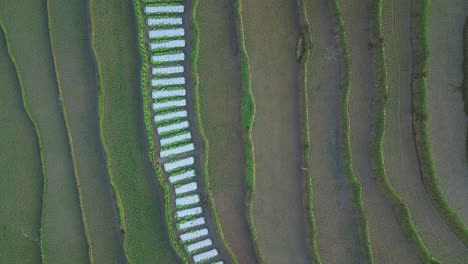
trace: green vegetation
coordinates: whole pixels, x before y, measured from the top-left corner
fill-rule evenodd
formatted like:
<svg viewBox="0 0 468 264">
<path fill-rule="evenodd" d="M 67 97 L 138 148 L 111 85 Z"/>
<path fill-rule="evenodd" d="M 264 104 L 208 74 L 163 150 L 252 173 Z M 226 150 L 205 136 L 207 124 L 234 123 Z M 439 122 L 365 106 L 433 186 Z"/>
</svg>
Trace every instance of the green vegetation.
<svg viewBox="0 0 468 264">
<path fill-rule="evenodd" d="M 255 192 L 255 167 L 254 148 L 252 138 L 252 128 L 255 117 L 256 108 L 251 86 L 251 73 L 248 53 L 246 52 L 244 25 L 242 15 L 242 4 L 241 0 L 236 0 L 236 27 L 240 53 L 240 65 L 242 90 L 241 101 L 241 119 L 243 131 L 245 156 L 246 161 L 245 170 L 247 190 L 246 204 L 247 210 L 247 220 L 249 225 L 251 238 L 253 242 L 257 256 L 258 262 L 265 263 L 265 257 L 260 248 L 256 229 L 254 224 L 252 208 L 252 201 L 254 200 Z"/>
<path fill-rule="evenodd" d="M 296 59 L 301 62 L 302 67 L 300 77 L 302 74 L 302 89 L 300 97 L 303 98 L 302 104 L 303 111 L 301 123 L 301 137 L 303 148 L 303 161 L 304 167 L 307 172 L 307 176 L 305 180 L 305 187 L 306 195 L 305 204 L 306 206 L 305 211 L 310 228 L 309 236 L 310 244 L 312 251 L 313 263 L 322 264 L 317 244 L 317 229 L 315 217 L 313 182 L 311 160 L 311 147 L 309 123 L 310 123 L 309 112 L 309 99 L 308 78 L 310 49 L 313 42 L 311 31 L 311 25 L 307 16 L 307 7 L 304 0 L 299 0 L 297 1 L 301 25 L 301 35 L 298 41 L 296 54 Z"/>
<path fill-rule="evenodd" d="M 427 24 L 428 0 L 415 0 L 412 9 L 412 29 L 413 59 L 413 77 L 412 81 L 413 103 L 413 120 L 416 144 L 418 154 L 419 164 L 423 179 L 428 194 L 434 206 L 440 213 L 456 236 L 468 247 L 468 229 L 464 224 L 455 211 L 449 205 L 442 193 L 436 176 L 432 154 L 431 145 L 429 141 L 427 99 L 427 71 L 428 63 Z"/>
<path fill-rule="evenodd" d="M 118 222 L 114 221 L 116 210 L 112 197 L 112 191 L 110 185 L 99 135 L 97 107 L 97 73 L 93 64 L 88 39 L 86 16 L 81 15 L 86 11 L 86 6 L 80 1 L 69 1 L 65 3 L 48 0 L 49 30 L 59 92 L 61 100 L 70 143 L 75 175 L 80 196 L 81 208 L 86 235 L 89 246 L 89 253 L 92 263 L 121 263 L 125 258 L 122 247 L 120 243 Z"/>
<path fill-rule="evenodd" d="M 63 114 L 61 109 L 50 47 L 46 7 L 46 1 L 3 1 L 0 10 L 0 23 L 5 32 L 10 56 L 16 68 L 22 94 L 24 105 L 36 129 L 40 145 L 44 183 L 41 225 L 41 247 L 43 262 L 58 263 L 68 262 L 77 263 L 89 263 L 88 248 L 84 232 L 72 162 Z M 24 23 L 19 17 L 28 17 L 28 23 Z"/>
<path fill-rule="evenodd" d="M 354 191 L 353 200 L 354 206 L 358 217 L 360 242 L 368 262 L 372 264 L 375 263 L 373 254 L 370 242 L 367 219 L 362 194 L 362 187 L 353 170 L 351 149 L 350 128 L 349 113 L 348 111 L 351 86 L 350 79 L 350 54 L 345 32 L 344 25 L 340 4 L 340 0 L 334 0 L 332 4 L 332 11 L 338 26 L 338 34 L 339 42 L 341 46 L 344 59 L 344 74 L 342 82 L 343 82 L 343 95 L 340 101 L 341 108 L 340 112 L 342 129 L 340 137 L 342 138 L 342 154 L 344 163 L 343 167 L 345 168 L 346 173 L 350 179 Z"/>
<path fill-rule="evenodd" d="M 190 21 L 193 30 L 194 40 L 192 44 L 191 55 L 191 69 L 193 74 L 194 84 L 194 103 L 196 115 L 196 126 L 203 142 L 203 152 L 204 162 L 202 165 L 204 187 L 204 191 L 207 197 L 211 212 L 211 219 L 215 225 L 217 234 L 224 247 L 233 263 L 238 263 L 236 258 L 228 244 L 227 244 L 224 236 L 216 209 L 210 185 L 210 178 L 208 165 L 209 159 L 209 143 L 203 128 L 201 115 L 200 98 L 200 80 L 198 67 L 199 63 L 200 38 L 199 28 L 197 18 L 196 20 L 200 0 L 194 0 L 191 12 L 191 21 Z"/>
<path fill-rule="evenodd" d="M 0 207 L 7 210 L 0 210 L 0 263 L 41 263 L 41 254 L 39 244 L 40 236 L 41 213 L 43 178 L 38 140 L 36 132 L 27 112 L 24 107 L 21 96 L 21 90 L 14 64 L 10 59 L 4 34 L 0 26 L 0 84 L 0 117 L 1 123 L 0 132 L 0 176 Z"/>
<path fill-rule="evenodd" d="M 90 5 L 92 32 L 92 47 L 98 67 L 99 76 L 100 130 L 105 152 L 110 176 L 119 209 L 122 231 L 124 239 L 124 247 L 130 263 L 176 263 L 177 259 L 168 241 L 166 231 L 163 224 L 164 218 L 159 207 L 161 197 L 158 195 L 154 176 L 161 172 L 153 170 L 147 153 L 149 148 L 144 131 L 143 112 L 140 104 L 141 90 L 134 87 L 140 87 L 140 67 L 136 22 L 133 3 L 124 3 L 117 1 L 91 0 Z"/>
<path fill-rule="evenodd" d="M 382 186 L 389 195 L 394 205 L 394 209 L 402 228 L 410 242 L 414 244 L 425 263 L 441 263 L 432 256 L 428 251 L 417 232 L 412 220 L 409 209 L 403 200 L 390 183 L 386 174 L 384 162 L 383 143 L 385 133 L 388 90 L 387 83 L 387 72 L 384 51 L 384 45 L 382 31 L 382 0 L 378 0 L 375 4 L 372 17 L 371 29 L 375 43 L 373 43 L 374 66 L 376 74 L 377 92 L 376 99 L 378 102 L 377 112 L 376 131 L 372 143 L 372 149 L 374 160 L 376 173 Z"/>
<path fill-rule="evenodd" d="M 217 212 L 224 239 L 229 245 L 235 257 L 239 263 L 254 263 L 256 259 L 255 249 L 250 237 L 250 233 L 246 215 L 245 197 L 246 191 L 245 166 L 241 118 L 241 96 L 240 57 L 232 51 L 238 49 L 235 27 L 234 1 L 228 4 L 215 0 L 195 1 L 192 18 L 196 36 L 196 42 L 192 49 L 192 53 L 195 57 L 192 62 L 196 68 L 194 71 L 196 103 L 205 151 L 205 181 L 209 181 L 209 186 Z"/>
</svg>

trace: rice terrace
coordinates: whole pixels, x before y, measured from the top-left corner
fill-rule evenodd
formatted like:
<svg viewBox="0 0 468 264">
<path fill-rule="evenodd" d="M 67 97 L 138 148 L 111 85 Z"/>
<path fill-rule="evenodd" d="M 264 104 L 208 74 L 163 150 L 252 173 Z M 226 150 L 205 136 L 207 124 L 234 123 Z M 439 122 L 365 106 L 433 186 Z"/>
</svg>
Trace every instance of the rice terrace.
<svg viewBox="0 0 468 264">
<path fill-rule="evenodd" d="M 0 0 L 0 264 L 199 264 L 468 264 L 468 0 Z"/>
</svg>

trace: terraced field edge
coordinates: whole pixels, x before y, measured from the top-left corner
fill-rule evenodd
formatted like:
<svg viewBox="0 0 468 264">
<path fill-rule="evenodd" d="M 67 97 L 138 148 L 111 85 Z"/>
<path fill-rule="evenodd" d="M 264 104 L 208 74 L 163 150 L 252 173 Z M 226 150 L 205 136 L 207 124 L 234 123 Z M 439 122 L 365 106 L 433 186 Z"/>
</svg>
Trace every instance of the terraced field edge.
<svg viewBox="0 0 468 264">
<path fill-rule="evenodd" d="M 440 188 L 436 174 L 432 155 L 431 144 L 429 138 L 427 100 L 427 74 L 429 51 L 428 46 L 427 33 L 428 27 L 427 22 L 429 0 L 413 0 L 411 7 L 411 41 L 413 49 L 413 66 L 411 84 L 412 88 L 413 126 L 419 165 L 425 187 L 433 205 L 447 224 L 453 233 L 468 247 L 468 229 L 453 208 L 449 205 Z"/>
<path fill-rule="evenodd" d="M 344 59 L 344 75 L 342 83 L 343 94 L 340 99 L 341 110 L 339 112 L 343 129 L 340 133 L 342 153 L 343 165 L 346 174 L 349 178 L 353 189 L 353 202 L 358 218 L 358 229 L 361 246 L 366 257 L 370 264 L 374 264 L 375 262 L 369 236 L 368 226 L 365 208 L 362 196 L 362 187 L 353 170 L 352 159 L 350 133 L 350 124 L 348 108 L 351 89 L 350 76 L 350 59 L 349 48 L 345 34 L 344 23 L 341 11 L 340 0 L 332 0 L 332 12 L 337 24 L 337 28 L 338 40 L 340 44 Z"/>
<path fill-rule="evenodd" d="M 374 42 L 372 44 L 374 51 L 373 53 L 376 76 L 376 91 L 378 104 L 377 109 L 376 132 L 372 141 L 372 155 L 376 173 L 378 177 L 379 182 L 388 194 L 397 211 L 396 213 L 398 221 L 406 236 L 415 247 L 419 250 L 419 254 L 425 263 L 440 263 L 440 261 L 430 254 L 416 230 L 409 209 L 400 196 L 393 187 L 388 179 L 385 168 L 384 163 L 383 143 L 385 134 L 386 122 L 387 99 L 388 95 L 386 64 L 384 52 L 384 39 L 382 33 L 382 0 L 376 0 L 373 10 L 371 25 L 371 30 Z"/>
<path fill-rule="evenodd" d="M 43 237 L 43 223 L 45 208 L 45 197 L 47 193 L 47 170 L 45 165 L 43 149 L 42 147 L 43 143 L 41 140 L 40 133 L 41 133 L 36 120 L 32 116 L 30 107 L 25 97 L 24 85 L 20 74 L 17 67 L 17 63 L 14 58 L 14 53 L 11 44 L 1 17 L 0 18 L 0 34 L 4 34 L 5 39 L 9 56 L 10 57 L 6 59 L 10 59 L 15 69 L 21 91 L 21 101 L 29 119 L 34 127 L 34 133 L 36 134 L 39 146 L 40 157 L 43 179 L 43 190 L 41 202 L 42 205 L 41 210 L 41 218 L 39 242 L 39 246 L 41 254 L 42 263 L 47 263 L 47 261 L 44 244 Z"/>
<path fill-rule="evenodd" d="M 193 36 L 190 63 L 194 81 L 194 102 L 196 121 L 196 125 L 203 143 L 203 154 L 204 158 L 202 166 L 203 175 L 203 179 L 207 196 L 209 200 L 209 205 L 212 215 L 213 221 L 215 225 L 217 234 L 228 254 L 232 262 L 237 264 L 239 263 L 231 248 L 224 238 L 221 225 L 215 205 L 215 201 L 214 201 L 210 186 L 210 182 L 208 172 L 209 142 L 204 131 L 202 123 L 200 101 L 200 82 L 198 72 L 199 50 L 200 41 L 199 26 L 197 19 L 196 20 L 200 0 L 194 0 L 192 4 L 193 4 L 191 11 L 190 20 Z"/>
<path fill-rule="evenodd" d="M 307 172 L 306 184 L 305 207 L 305 213 L 310 229 L 308 237 L 312 253 L 312 258 L 314 263 L 321 264 L 320 254 L 318 250 L 317 239 L 314 201 L 313 184 L 311 160 L 311 148 L 309 122 L 309 104 L 308 81 L 308 61 L 310 54 L 310 48 L 312 44 L 311 25 L 307 17 L 307 8 L 304 0 L 299 0 L 297 1 L 301 27 L 301 35 L 297 45 L 297 58 L 301 64 L 302 68 L 302 80 L 300 80 L 302 85 L 302 112 L 301 136 L 303 147 L 303 164 Z"/>
<path fill-rule="evenodd" d="M 172 247 L 181 260 L 185 263 L 189 263 L 188 256 L 182 248 L 177 239 L 175 225 L 175 219 L 172 210 L 171 202 L 173 198 L 170 189 L 169 184 L 163 175 L 162 168 L 157 164 L 156 159 L 157 155 L 155 147 L 154 134 L 151 117 L 150 98 L 146 85 L 150 82 L 147 78 L 149 71 L 149 52 L 145 43 L 145 19 L 143 13 L 143 6 L 140 0 L 133 0 L 134 8 L 137 21 L 138 31 L 139 49 L 142 63 L 141 68 L 141 78 L 142 104 L 144 116 L 145 133 L 147 138 L 149 155 L 151 160 L 151 163 L 156 174 L 155 176 L 158 183 L 163 192 L 164 198 L 164 212 L 166 223 L 168 230 L 168 236 Z"/>
<path fill-rule="evenodd" d="M 32 113 L 29 105 L 26 100 L 24 86 L 22 78 L 18 70 L 17 63 L 15 59 L 14 52 L 5 27 L 0 16 L 0 28 L 4 34 L 8 49 L 8 53 L 11 60 L 15 68 L 16 74 L 17 75 L 21 90 L 22 101 L 25 109 L 29 118 L 33 124 L 36 131 L 38 141 L 39 145 L 40 156 L 43 174 L 43 187 L 41 216 L 40 241 L 40 246 L 42 261 L 43 263 L 47 263 L 47 254 L 45 248 L 43 237 L 44 237 L 43 221 L 45 212 L 45 202 L 47 194 L 47 180 L 48 182 L 47 174 L 47 170 L 44 158 L 43 146 L 44 144 L 41 139 L 41 132 L 36 120 L 32 117 Z"/>
<path fill-rule="evenodd" d="M 71 132 L 70 123 L 66 108 L 66 105 L 62 103 L 61 106 L 67 132 L 67 134 L 70 146 L 70 152 L 72 160 L 74 175 L 75 175 L 76 185 L 79 195 L 79 199 L 81 215 L 82 220 L 85 232 L 85 237 L 87 241 L 88 247 L 88 252 L 90 263 L 94 264 L 94 254 L 92 244 L 93 244 L 89 230 L 89 226 L 87 220 L 85 205 L 83 198 L 83 191 L 81 187 L 81 179 L 78 172 L 76 157 L 75 153 L 76 153 Z M 63 91 L 62 84 L 59 77 L 60 75 L 54 50 L 55 50 L 53 40 L 54 39 L 53 32 L 51 29 L 51 20 L 53 19 L 50 14 L 50 0 L 47 0 L 47 9 L 48 25 L 48 29 L 50 40 L 52 58 L 54 65 L 56 80 L 60 98 L 63 98 Z"/>
<path fill-rule="evenodd" d="M 242 15 L 242 0 L 236 0 L 235 10 L 236 14 L 236 27 L 239 46 L 240 57 L 241 61 L 240 64 L 242 92 L 241 99 L 241 118 L 246 159 L 246 165 L 245 172 L 247 192 L 246 203 L 246 212 L 248 225 L 250 230 L 250 234 L 256 253 L 258 262 L 265 263 L 265 257 L 259 245 L 258 237 L 253 218 L 252 204 L 255 193 L 255 163 L 254 148 L 252 138 L 252 128 L 255 117 L 256 108 L 251 87 L 250 68 L 249 57 L 246 49 L 245 40 L 245 36 Z"/>
</svg>

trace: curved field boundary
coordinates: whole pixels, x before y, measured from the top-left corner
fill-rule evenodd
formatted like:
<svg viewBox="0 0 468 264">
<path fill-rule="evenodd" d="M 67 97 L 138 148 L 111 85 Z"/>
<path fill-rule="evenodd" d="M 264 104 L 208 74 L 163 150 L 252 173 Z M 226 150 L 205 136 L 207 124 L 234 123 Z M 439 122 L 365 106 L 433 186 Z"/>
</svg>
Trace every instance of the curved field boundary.
<svg viewBox="0 0 468 264">
<path fill-rule="evenodd" d="M 113 219 L 116 210 L 106 168 L 104 155 L 101 151 L 101 145 L 98 128 L 98 117 L 93 108 L 97 106 L 97 100 L 88 97 L 97 96 L 97 80 L 90 55 L 84 52 L 90 52 L 87 46 L 81 50 L 79 45 L 87 45 L 86 39 L 87 31 L 86 16 L 80 17 L 87 6 L 80 2 L 68 3 L 68 9 L 63 8 L 58 4 L 47 0 L 47 7 L 48 19 L 52 53 L 60 96 L 62 101 L 64 118 L 71 149 L 71 155 L 79 193 L 80 203 L 85 232 L 89 247 L 90 263 L 105 261 L 120 262 L 125 259 L 120 237 L 119 223 Z M 70 31 L 65 37 L 63 33 L 66 28 Z M 77 78 L 75 74 L 81 71 L 83 75 Z M 56 13 L 58 9 L 67 20 Z M 75 64 L 69 62 L 80 61 Z M 75 56 L 82 57 L 77 60 Z M 76 11 L 69 8 L 77 8 Z M 85 68 L 91 68 L 84 72 Z M 96 152 L 97 156 L 92 157 Z M 72 43 L 66 44 L 67 41 Z"/>
<path fill-rule="evenodd" d="M 343 140 L 342 154 L 346 173 L 350 179 L 354 191 L 353 201 L 359 221 L 360 242 L 367 259 L 370 264 L 374 264 L 375 262 L 370 240 L 365 208 L 363 201 L 362 188 L 361 184 L 354 173 L 352 162 L 351 146 L 349 113 L 348 111 L 351 88 L 350 77 L 350 53 L 345 31 L 344 27 L 344 23 L 341 10 L 340 0 L 332 0 L 332 8 L 335 17 L 338 23 L 338 37 L 342 47 L 342 50 L 345 61 L 344 65 L 343 88 L 343 97 L 341 103 L 342 106 L 340 115 L 341 115 L 343 129 L 341 137 Z"/>
<path fill-rule="evenodd" d="M 239 46 L 240 49 L 242 86 L 243 91 L 241 101 L 241 114 L 242 126 L 244 133 L 244 137 L 246 161 L 246 174 L 247 196 L 246 200 L 247 214 L 247 219 L 250 229 L 250 233 L 255 249 L 257 256 L 258 263 L 265 263 L 265 257 L 260 248 L 257 233 L 253 219 L 252 204 L 255 194 L 254 190 L 255 188 L 255 154 L 252 138 L 252 128 L 255 118 L 256 108 L 251 85 L 251 73 L 248 53 L 246 50 L 244 28 L 242 14 L 242 7 L 241 0 L 236 0 L 236 17 Z"/>
<path fill-rule="evenodd" d="M 226 241 L 222 231 L 222 229 L 211 190 L 210 185 L 210 181 L 208 173 L 209 142 L 204 131 L 201 114 L 200 99 L 200 79 L 198 73 L 199 48 L 200 44 L 199 26 L 196 19 L 199 6 L 200 0 L 194 0 L 191 12 L 191 23 L 193 30 L 193 39 L 191 55 L 191 68 L 194 80 L 194 102 L 196 117 L 196 125 L 203 143 L 203 154 L 204 158 L 202 166 L 202 170 L 204 175 L 203 179 L 205 187 L 205 191 L 209 200 L 209 206 L 211 211 L 212 219 L 215 225 L 217 233 L 232 262 L 237 264 L 239 263 L 231 248 Z"/>
<path fill-rule="evenodd" d="M 306 192 L 304 205 L 308 205 L 304 209 L 310 226 L 309 230 L 309 243 L 311 248 L 313 261 L 314 263 L 321 264 L 320 256 L 317 243 L 317 227 L 315 217 L 313 182 L 311 160 L 311 147 L 309 123 L 310 123 L 309 110 L 310 105 L 309 103 L 308 80 L 310 49 L 313 42 L 311 31 L 311 24 L 307 16 L 307 6 L 304 0 L 298 0 L 297 2 L 301 25 L 301 38 L 299 41 L 297 49 L 297 56 L 302 66 L 300 77 L 302 74 L 302 106 L 303 110 L 302 117 L 302 139 L 304 148 L 303 151 L 303 163 L 304 167 L 307 172 L 304 186 L 306 186 L 305 191 Z"/>
<path fill-rule="evenodd" d="M 71 261 L 85 262 L 89 261 L 88 246 L 85 236 L 81 238 L 81 234 L 84 233 L 81 212 L 79 208 L 79 204 L 78 197 L 76 197 L 78 207 L 76 211 L 73 209 L 74 205 L 68 204 L 67 210 L 62 210 L 63 203 L 71 202 L 75 199 L 70 196 L 79 195 L 73 191 L 65 192 L 61 192 L 54 189 L 53 195 L 63 195 L 55 204 L 59 209 L 62 214 L 57 214 L 49 215 L 50 207 L 50 203 L 55 201 L 50 200 L 51 186 L 60 190 L 65 189 L 63 185 L 76 187 L 75 177 L 71 175 L 72 183 L 61 177 L 65 177 L 67 173 L 59 170 L 69 170 L 64 167 L 69 162 L 63 161 L 58 161 L 55 159 L 64 159 L 60 155 L 61 150 L 48 151 L 51 145 L 59 144 L 58 140 L 64 140 L 63 145 L 57 147 L 69 147 L 66 137 L 47 138 L 48 134 L 43 132 L 41 128 L 46 127 L 55 131 L 61 130 L 60 119 L 64 117 L 59 113 L 55 117 L 51 110 L 47 114 L 42 108 L 48 103 L 42 104 L 37 110 L 31 105 L 30 95 L 36 93 L 34 100 L 49 100 L 47 93 L 41 93 L 31 88 L 32 82 L 22 74 L 25 70 L 21 65 L 22 57 L 26 52 L 20 52 L 16 53 L 18 48 L 20 51 L 22 47 L 15 46 L 17 41 L 20 43 L 33 43 L 33 41 L 22 40 L 18 41 L 10 34 L 8 27 L 12 27 L 19 26 L 11 22 L 4 22 L 13 14 L 17 16 L 18 12 L 0 13 L 0 25 L 5 33 L 8 50 L 11 59 L 15 67 L 20 85 L 22 96 L 24 106 L 36 130 L 38 138 L 44 181 L 42 200 L 42 212 L 41 216 L 40 245 L 42 258 L 42 262 L 45 263 L 63 260 L 61 254 L 68 251 L 67 259 Z M 28 7 L 21 10 L 23 12 L 34 12 L 28 13 L 31 22 L 38 23 L 33 19 L 40 19 L 39 24 L 35 24 L 35 27 L 40 26 L 41 19 L 47 19 L 47 14 L 38 14 L 41 10 L 45 9 L 45 3 L 35 3 L 41 5 L 37 9 L 29 3 L 24 2 Z M 53 71 L 53 64 L 52 62 L 50 71 L 43 72 L 42 78 L 36 78 L 34 85 L 37 86 L 39 81 L 50 82 L 54 84 L 46 84 L 46 88 L 53 89 L 56 81 Z M 74 233 L 71 238 L 64 240 L 59 237 L 57 244 L 50 240 L 55 236 L 63 236 L 65 232 L 70 232 Z M 32 35 L 33 31 L 24 30 L 20 27 L 13 32 L 25 31 L 32 34 L 21 34 L 23 37 Z M 58 220 L 63 220 L 64 223 L 48 223 L 48 221 Z M 44 50 L 37 52 L 38 58 L 42 59 Z M 46 33 L 41 30 L 35 30 L 35 34 Z M 46 52 L 50 52 L 50 42 L 48 42 Z M 55 106 L 54 111 L 61 110 L 60 106 Z M 34 74 L 38 73 L 28 71 L 25 75 Z M 73 174 L 72 164 L 70 164 L 70 174 Z M 45 141 L 54 142 L 54 144 L 48 145 Z M 50 251 L 51 244 L 53 244 L 54 250 Z M 4 3 L 5 11 L 7 8 L 8 4 Z M 69 148 L 63 155 L 69 154 Z M 46 116 L 55 120 L 44 119 Z M 42 63 L 41 68 L 48 67 Z M 80 219 L 74 223 L 75 217 Z M 48 73 L 53 76 L 45 77 Z M 48 30 L 46 22 L 44 27 Z M 72 214 L 67 216 L 62 213 Z M 37 63 L 34 59 L 31 63 Z M 66 130 L 64 123 L 62 128 Z M 48 35 L 47 31 L 47 41 L 49 41 Z M 17 4 L 15 1 L 10 4 Z M 35 46 L 36 50 L 40 45 Z M 50 123 L 45 125 L 42 122 Z M 68 227 L 63 227 L 63 225 L 68 225 Z M 48 105 L 52 107 L 53 103 Z M 52 224 L 52 228 L 48 227 Z"/>
<path fill-rule="evenodd" d="M 385 133 L 388 90 L 387 81 L 387 72 L 383 41 L 382 28 L 382 0 L 377 0 L 375 5 L 371 28 L 373 34 L 376 41 L 373 48 L 375 49 L 374 56 L 376 72 L 376 78 L 378 98 L 379 103 L 377 109 L 376 133 L 373 139 L 372 145 L 372 149 L 376 171 L 378 177 L 385 190 L 389 195 L 396 208 L 396 214 L 399 220 L 401 226 L 407 237 L 415 246 L 419 250 L 419 254 L 425 263 L 440 263 L 440 261 L 430 254 L 416 230 L 409 209 L 399 194 L 394 189 L 387 176 L 384 163 L 384 157 L 383 144 Z"/>
<path fill-rule="evenodd" d="M 413 76 L 411 85 L 413 96 L 413 126 L 420 169 L 427 192 L 434 206 L 440 213 L 454 234 L 468 247 L 468 229 L 453 208 L 449 205 L 447 200 L 441 191 L 439 181 L 435 173 L 434 161 L 433 161 L 431 144 L 429 138 L 427 99 L 427 75 L 429 50 L 428 47 L 427 32 L 428 0 L 414 0 L 412 7 L 412 31 L 411 40 L 413 47 Z"/>
<path fill-rule="evenodd" d="M 177 258 L 167 240 L 164 229 L 159 197 L 154 179 L 155 172 L 148 156 L 148 149 L 146 136 L 144 132 L 144 120 L 139 118 L 143 115 L 139 100 L 141 96 L 141 89 L 134 89 L 135 85 L 140 86 L 138 71 L 128 65 L 140 65 L 138 55 L 132 56 L 127 54 L 138 54 L 138 36 L 133 34 L 138 32 L 134 10 L 134 3 L 123 3 L 119 1 L 109 1 L 91 0 L 89 5 L 91 21 L 92 49 L 96 60 L 99 77 L 99 114 L 100 130 L 109 172 L 116 199 L 124 241 L 124 249 L 130 263 L 148 263 L 152 262 L 171 263 L 177 262 Z M 109 48 L 109 44 L 124 49 L 124 53 L 118 48 Z M 129 117 L 123 120 L 119 117 L 125 115 Z"/>
<path fill-rule="evenodd" d="M 175 225 L 176 221 L 172 212 L 172 207 L 171 202 L 174 198 L 167 181 L 163 176 L 162 168 L 156 163 L 157 155 L 154 137 L 155 137 L 151 117 L 151 107 L 150 96 L 148 92 L 147 85 L 149 81 L 148 77 L 150 69 L 150 58 L 148 54 L 150 54 L 146 44 L 146 29 L 145 18 L 143 14 L 143 6 L 140 0 L 133 0 L 134 6 L 136 14 L 138 30 L 139 49 L 142 62 L 141 73 L 140 72 L 141 78 L 142 105 L 144 117 L 145 133 L 148 143 L 148 148 L 149 154 L 153 168 L 156 173 L 155 177 L 163 193 L 164 213 L 167 228 L 168 236 L 173 249 L 178 256 L 184 263 L 188 263 L 188 254 L 182 249 L 181 245 L 177 242 L 176 229 Z"/>
<path fill-rule="evenodd" d="M 0 263 L 41 263 L 40 233 L 42 200 L 43 182 L 44 177 L 41 165 L 41 158 L 37 132 L 29 114 L 26 110 L 22 98 L 17 72 L 8 52 L 6 40 L 0 23 L 0 73 L 0 120 L 2 120 L 0 146 L 1 151 L 0 158 L 0 192 L 2 196 L 0 207 L 12 209 L 0 211 L 0 238 L 0 247 L 2 251 L 0 258 Z"/>
</svg>

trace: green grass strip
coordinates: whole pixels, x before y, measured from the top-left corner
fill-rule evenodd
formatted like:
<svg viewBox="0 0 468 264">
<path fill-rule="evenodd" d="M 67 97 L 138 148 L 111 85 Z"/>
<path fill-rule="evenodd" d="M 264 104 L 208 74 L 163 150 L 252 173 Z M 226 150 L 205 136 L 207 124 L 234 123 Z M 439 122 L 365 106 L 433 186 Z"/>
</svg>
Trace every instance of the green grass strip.
<svg viewBox="0 0 468 264">
<path fill-rule="evenodd" d="M 200 82 L 198 72 L 199 48 L 200 38 L 198 22 L 196 18 L 199 7 L 200 0 L 196 0 L 192 3 L 193 5 L 191 11 L 191 23 L 193 30 L 193 40 L 191 54 L 191 66 L 194 82 L 194 104 L 197 122 L 197 127 L 203 142 L 203 151 L 204 161 L 202 165 L 204 188 L 209 201 L 209 205 L 213 222 L 214 222 L 217 234 L 232 262 L 238 264 L 238 261 L 232 250 L 226 241 L 223 234 L 222 229 L 216 209 L 210 186 L 210 182 L 208 172 L 209 142 L 204 131 L 202 123 L 200 101 Z"/>
<path fill-rule="evenodd" d="M 152 126 L 151 111 L 151 95 L 147 86 L 149 83 L 148 76 L 150 73 L 150 63 L 149 52 L 145 42 L 146 42 L 146 35 L 145 18 L 143 14 L 141 0 L 134 0 L 134 8 L 136 15 L 138 27 L 139 50 L 142 62 L 141 75 L 142 104 L 144 116 L 145 132 L 148 142 L 148 148 L 151 161 L 153 168 L 156 173 L 156 179 L 164 194 L 164 213 L 168 230 L 170 242 L 174 250 L 184 263 L 189 263 L 188 256 L 178 242 L 176 227 L 176 223 L 171 202 L 174 198 L 171 191 L 169 182 L 164 178 L 162 168 L 156 163 L 157 156 L 154 138 L 154 130 Z"/>
<path fill-rule="evenodd" d="M 332 12 L 336 20 L 338 29 L 338 37 L 341 44 L 344 60 L 343 94 L 342 98 L 340 100 L 341 109 L 340 113 L 343 130 L 341 133 L 343 167 L 345 172 L 350 179 L 353 191 L 353 202 L 358 218 L 358 229 L 361 246 L 367 259 L 370 264 L 374 264 L 375 262 L 369 236 L 368 225 L 365 208 L 362 195 L 362 187 L 354 172 L 352 161 L 349 114 L 348 110 L 349 104 L 349 99 L 351 90 L 350 75 L 350 57 L 349 48 L 344 27 L 344 21 L 342 15 L 340 4 L 340 0 L 332 0 Z"/>
<path fill-rule="evenodd" d="M 303 113 L 301 135 L 303 143 L 303 163 L 306 170 L 307 177 L 306 182 L 306 197 L 305 195 L 306 213 L 305 211 L 310 228 L 309 238 L 312 249 L 312 255 L 314 263 L 321 264 L 317 241 L 317 229 L 315 217 L 313 186 L 313 182 L 311 160 L 311 150 L 310 131 L 309 126 L 310 122 L 309 113 L 309 107 L 308 76 L 309 66 L 310 48 L 312 44 L 312 40 L 311 25 L 307 16 L 307 8 L 304 0 L 298 0 L 298 6 L 301 24 L 302 35 L 298 42 L 297 53 L 297 59 L 302 63 L 302 73 L 303 77 L 302 82 Z"/>
<path fill-rule="evenodd" d="M 252 137 L 252 128 L 255 117 L 256 109 L 255 103 L 251 86 L 250 68 L 249 57 L 246 49 L 244 29 L 242 15 L 242 0 L 236 0 L 236 27 L 240 53 L 241 81 L 243 91 L 241 98 L 241 118 L 244 142 L 245 146 L 244 147 L 246 158 L 246 182 L 247 188 L 246 209 L 247 220 L 251 237 L 256 253 L 258 262 L 262 263 L 266 262 L 265 257 L 260 247 L 258 237 L 253 218 L 252 203 L 254 199 L 255 191 L 255 162 L 254 149 Z"/>
<path fill-rule="evenodd" d="M 377 97 L 378 104 L 377 109 L 376 133 L 372 141 L 372 156 L 374 160 L 376 174 L 380 183 L 391 198 L 398 221 L 409 241 L 412 244 L 419 250 L 418 255 L 420 255 L 425 263 L 440 263 L 440 261 L 430 254 L 416 230 L 409 209 L 397 191 L 394 189 L 387 176 L 384 163 L 383 143 L 385 135 L 387 102 L 388 93 L 387 78 L 387 72 L 383 42 L 382 27 L 382 0 L 377 0 L 372 15 L 371 30 L 375 40 L 378 40 L 373 46 L 374 50 L 373 54 L 375 67 L 376 71 Z"/>
<path fill-rule="evenodd" d="M 438 179 L 436 175 L 432 154 L 431 146 L 429 138 L 427 100 L 427 75 L 429 51 L 428 46 L 427 31 L 428 27 L 427 23 L 428 17 L 428 0 L 413 0 L 411 8 L 411 29 L 412 31 L 411 40 L 413 48 L 413 75 L 412 79 L 413 111 L 413 126 L 420 169 L 425 187 L 432 203 L 441 216 L 446 222 L 453 233 L 468 247 L 468 229 L 453 208 L 449 205 L 440 188 Z"/>
</svg>

